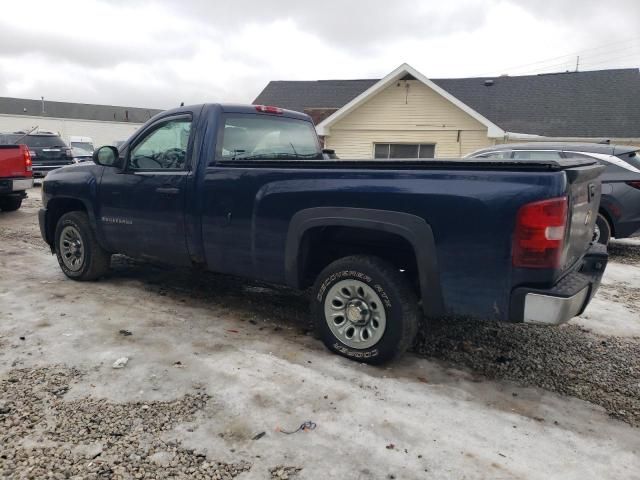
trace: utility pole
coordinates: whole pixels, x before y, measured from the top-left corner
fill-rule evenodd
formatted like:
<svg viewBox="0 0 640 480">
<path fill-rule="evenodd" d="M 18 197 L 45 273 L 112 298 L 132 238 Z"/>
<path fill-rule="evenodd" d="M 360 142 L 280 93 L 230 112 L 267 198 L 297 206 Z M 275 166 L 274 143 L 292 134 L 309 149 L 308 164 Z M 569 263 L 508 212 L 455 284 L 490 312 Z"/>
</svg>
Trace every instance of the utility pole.
<svg viewBox="0 0 640 480">
<path fill-rule="evenodd" d="M 576 62 L 576 66 L 575 71 L 578 72 L 579 70 L 579 60 L 580 58 L 578 54 Z"/>
</svg>

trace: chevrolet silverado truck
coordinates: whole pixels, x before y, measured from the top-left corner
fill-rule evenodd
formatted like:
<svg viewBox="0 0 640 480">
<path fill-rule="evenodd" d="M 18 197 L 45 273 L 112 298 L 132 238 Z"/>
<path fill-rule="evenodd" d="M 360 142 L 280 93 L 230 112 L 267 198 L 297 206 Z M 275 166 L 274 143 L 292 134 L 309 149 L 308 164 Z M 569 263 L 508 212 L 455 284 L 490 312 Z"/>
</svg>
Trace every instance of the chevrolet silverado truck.
<svg viewBox="0 0 640 480">
<path fill-rule="evenodd" d="M 33 186 L 32 169 L 32 165 L 30 153 L 26 145 L 0 144 L 0 211 L 14 211 L 20 208 L 23 199 L 27 196 L 25 191 Z"/>
<path fill-rule="evenodd" d="M 319 337 L 331 351 L 362 362 L 381 363 L 396 357 L 410 346 L 424 318 L 458 316 L 514 322 L 559 324 L 581 313 L 595 294 L 608 259 L 605 246 L 591 244 L 600 198 L 600 174 L 603 167 L 588 159 L 543 161 L 463 160 L 338 160 L 325 157 L 309 116 L 275 107 L 206 104 L 164 111 L 153 118 L 118 149 L 108 146 L 97 149 L 91 162 L 51 171 L 42 185 L 43 207 L 39 213 L 40 231 L 66 276 L 74 280 L 94 280 L 108 273 L 112 253 L 235 275 L 310 291 L 313 322 Z"/>
</svg>

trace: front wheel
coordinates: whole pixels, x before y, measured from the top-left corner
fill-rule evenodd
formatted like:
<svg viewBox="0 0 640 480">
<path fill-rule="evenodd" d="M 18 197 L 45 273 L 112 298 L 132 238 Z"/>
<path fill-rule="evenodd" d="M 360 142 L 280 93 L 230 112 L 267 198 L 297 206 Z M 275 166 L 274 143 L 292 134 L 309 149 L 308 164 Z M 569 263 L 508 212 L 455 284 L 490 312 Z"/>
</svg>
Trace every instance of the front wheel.
<svg viewBox="0 0 640 480">
<path fill-rule="evenodd" d="M 9 196 L 5 197 L 0 197 L 0 210 L 9 212 L 10 211 L 14 211 L 18 210 L 21 206 L 22 202 L 22 197 L 16 196 Z"/>
<path fill-rule="evenodd" d="M 98 243 L 86 213 L 75 211 L 64 214 L 57 223 L 55 234 L 55 251 L 60 267 L 67 277 L 78 281 L 94 280 L 107 273 L 110 265 L 110 254 L 103 249 Z"/>
<path fill-rule="evenodd" d="M 373 364 L 380 364 L 391 360 L 402 354 L 412 343 L 416 335 L 419 323 L 420 313 L 416 296 L 408 280 L 391 264 L 377 257 L 365 256 L 349 256 L 335 261 L 325 268 L 318 277 L 313 289 L 312 312 L 317 334 L 329 349 L 347 358 Z"/>
</svg>

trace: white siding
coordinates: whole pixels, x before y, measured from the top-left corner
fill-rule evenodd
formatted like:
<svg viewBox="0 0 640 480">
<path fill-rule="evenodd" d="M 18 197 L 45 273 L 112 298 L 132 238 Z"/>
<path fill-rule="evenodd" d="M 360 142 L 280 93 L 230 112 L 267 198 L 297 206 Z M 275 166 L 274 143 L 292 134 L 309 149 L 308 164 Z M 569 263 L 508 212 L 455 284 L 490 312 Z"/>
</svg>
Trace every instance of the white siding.
<svg viewBox="0 0 640 480">
<path fill-rule="evenodd" d="M 123 122 L 107 122 L 87 120 L 67 119 L 31 116 L 13 115 L 0 114 L 0 132 L 10 132 L 20 130 L 27 130 L 33 127 L 38 126 L 40 130 L 51 131 L 60 134 L 67 143 L 70 136 L 87 136 L 92 138 L 95 146 L 109 145 L 113 145 L 115 141 L 123 140 L 127 139 L 143 124 Z"/>
<path fill-rule="evenodd" d="M 436 147 L 435 156 L 440 157 L 459 157 L 494 143 L 487 135 L 487 128 L 421 82 L 415 80 L 395 82 L 355 110 L 334 124 L 325 140 L 326 147 L 335 149 L 338 156 L 344 159 L 373 158 L 373 143 L 434 143 Z"/>
</svg>

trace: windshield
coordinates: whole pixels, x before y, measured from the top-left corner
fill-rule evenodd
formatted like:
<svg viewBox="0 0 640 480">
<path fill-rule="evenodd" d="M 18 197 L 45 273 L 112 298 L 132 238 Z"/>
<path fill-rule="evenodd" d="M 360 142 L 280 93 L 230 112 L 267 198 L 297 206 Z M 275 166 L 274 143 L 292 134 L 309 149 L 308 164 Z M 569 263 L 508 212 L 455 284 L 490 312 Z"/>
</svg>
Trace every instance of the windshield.
<svg viewBox="0 0 640 480">
<path fill-rule="evenodd" d="M 88 151 L 92 153 L 94 150 L 94 146 L 92 143 L 88 142 L 72 142 L 71 141 L 70 146 Z"/>
<path fill-rule="evenodd" d="M 72 147 L 73 156 L 75 157 L 88 156 L 92 156 L 93 152 L 93 151 L 84 148 L 76 147 Z"/>
</svg>

